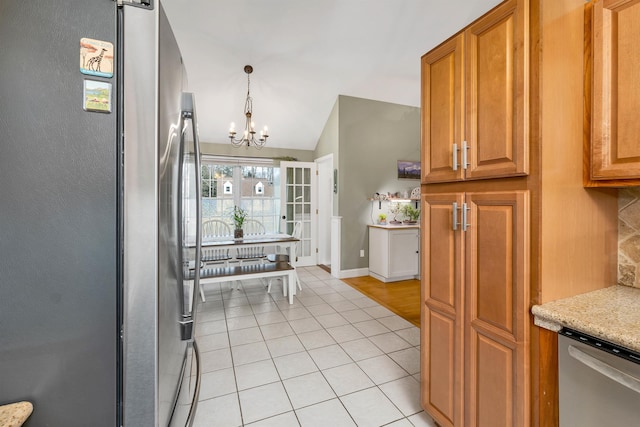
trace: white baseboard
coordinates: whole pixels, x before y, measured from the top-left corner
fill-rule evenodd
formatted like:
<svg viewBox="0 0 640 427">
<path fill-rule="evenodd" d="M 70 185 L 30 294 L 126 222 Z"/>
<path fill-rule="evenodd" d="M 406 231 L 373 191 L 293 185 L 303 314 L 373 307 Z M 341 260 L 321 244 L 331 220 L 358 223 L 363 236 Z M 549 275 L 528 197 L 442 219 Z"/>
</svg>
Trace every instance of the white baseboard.
<svg viewBox="0 0 640 427">
<path fill-rule="evenodd" d="M 337 278 L 341 279 L 346 278 L 351 278 L 355 277 L 368 276 L 369 274 L 369 269 L 367 268 L 361 268 L 357 269 L 347 270 L 342 270 L 338 272 L 338 274 Z"/>
</svg>

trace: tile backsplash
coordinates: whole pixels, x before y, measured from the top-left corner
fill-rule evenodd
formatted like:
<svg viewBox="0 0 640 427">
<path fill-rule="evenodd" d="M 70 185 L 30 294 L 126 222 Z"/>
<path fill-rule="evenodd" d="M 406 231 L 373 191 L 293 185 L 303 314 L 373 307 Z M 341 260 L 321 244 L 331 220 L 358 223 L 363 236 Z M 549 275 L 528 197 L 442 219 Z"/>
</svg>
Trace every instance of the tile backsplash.
<svg viewBox="0 0 640 427">
<path fill-rule="evenodd" d="M 619 190 L 618 201 L 618 283 L 621 285 L 631 286 L 640 288 L 640 187 L 633 187 Z"/>
</svg>

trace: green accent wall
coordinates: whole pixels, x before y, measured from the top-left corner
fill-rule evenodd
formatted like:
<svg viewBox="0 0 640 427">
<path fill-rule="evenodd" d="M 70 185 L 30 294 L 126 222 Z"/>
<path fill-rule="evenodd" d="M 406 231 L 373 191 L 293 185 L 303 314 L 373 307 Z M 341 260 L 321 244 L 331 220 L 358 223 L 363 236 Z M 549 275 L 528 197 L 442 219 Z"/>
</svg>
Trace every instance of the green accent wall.
<svg viewBox="0 0 640 427">
<path fill-rule="evenodd" d="M 314 159 L 333 152 L 334 156 L 334 168 L 338 169 L 338 203 L 334 203 L 334 214 L 342 217 L 341 256 L 341 270 L 368 268 L 368 232 L 367 225 L 381 212 L 386 212 L 386 205 L 379 211 L 377 202 L 367 200 L 376 192 L 384 193 L 409 192 L 420 184 L 419 180 L 397 179 L 397 160 L 420 161 L 420 108 L 340 95 L 334 107 L 316 150 Z M 365 249 L 365 257 L 360 257 L 360 249 Z"/>
<path fill-rule="evenodd" d="M 338 169 L 339 161 L 340 161 L 339 154 L 339 98 L 338 98 L 329 116 L 316 147 L 313 158 L 318 159 L 329 154 L 333 154 L 333 165 L 334 169 Z M 332 216 L 339 216 L 339 200 L 338 194 L 333 194 L 333 209 Z M 340 181 L 341 177 L 338 173 L 338 188 L 340 188 Z"/>
</svg>

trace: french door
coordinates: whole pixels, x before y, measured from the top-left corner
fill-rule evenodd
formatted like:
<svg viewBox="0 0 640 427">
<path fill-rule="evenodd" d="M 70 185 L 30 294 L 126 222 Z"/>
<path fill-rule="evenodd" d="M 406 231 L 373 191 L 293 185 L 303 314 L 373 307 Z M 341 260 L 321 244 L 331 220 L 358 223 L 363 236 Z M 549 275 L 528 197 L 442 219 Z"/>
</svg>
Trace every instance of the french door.
<svg viewBox="0 0 640 427">
<path fill-rule="evenodd" d="M 284 161 L 280 163 L 281 191 L 281 225 L 280 230 L 288 234 L 292 234 L 296 222 L 300 221 L 302 223 L 300 241 L 297 246 L 298 266 L 316 265 L 317 251 L 316 220 L 317 211 L 316 204 L 316 162 L 290 162 Z"/>
</svg>

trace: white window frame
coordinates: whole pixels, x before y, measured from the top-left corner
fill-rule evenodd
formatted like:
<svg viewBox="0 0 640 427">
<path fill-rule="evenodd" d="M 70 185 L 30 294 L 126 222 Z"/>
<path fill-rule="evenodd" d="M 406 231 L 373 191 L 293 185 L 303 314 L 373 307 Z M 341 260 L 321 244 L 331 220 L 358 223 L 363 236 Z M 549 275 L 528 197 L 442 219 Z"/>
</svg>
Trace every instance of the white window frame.
<svg viewBox="0 0 640 427">
<path fill-rule="evenodd" d="M 203 155 L 202 160 L 203 167 L 207 165 L 223 165 L 233 167 L 233 177 L 221 178 L 225 181 L 231 181 L 233 185 L 232 198 L 223 194 L 222 187 L 217 193 L 217 197 L 203 197 L 203 207 L 207 204 L 207 199 L 223 199 L 222 206 L 212 215 L 208 215 L 203 208 L 203 221 L 211 219 L 220 219 L 227 223 L 233 230 L 233 224 L 230 216 L 230 212 L 233 206 L 240 206 L 249 211 L 249 218 L 257 219 L 265 225 L 266 233 L 271 234 L 278 233 L 280 225 L 280 197 L 279 180 L 280 168 L 274 164 L 273 159 L 263 158 L 250 158 Z M 250 195 L 242 195 L 242 167 L 262 167 L 273 168 L 272 185 L 274 186 L 271 198 L 265 194 L 255 194 L 254 187 L 257 182 L 252 183 Z M 271 211 L 266 212 L 261 208 L 266 204 L 271 206 Z M 260 177 L 255 180 L 268 184 L 264 177 Z M 232 203 L 227 202 L 232 199 Z"/>
</svg>

